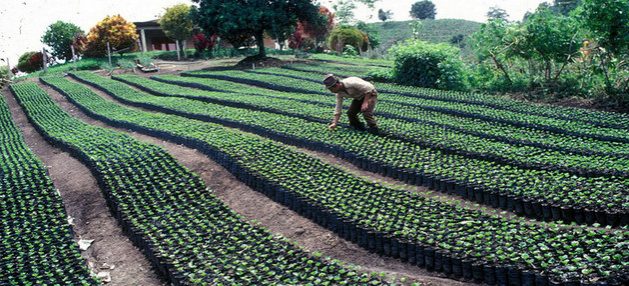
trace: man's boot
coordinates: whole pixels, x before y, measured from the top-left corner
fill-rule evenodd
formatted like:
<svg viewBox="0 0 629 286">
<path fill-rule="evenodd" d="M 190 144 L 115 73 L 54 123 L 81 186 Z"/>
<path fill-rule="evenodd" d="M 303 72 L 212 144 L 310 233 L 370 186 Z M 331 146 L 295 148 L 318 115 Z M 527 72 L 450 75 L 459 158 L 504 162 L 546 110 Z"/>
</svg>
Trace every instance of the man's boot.
<svg viewBox="0 0 629 286">
<path fill-rule="evenodd" d="M 378 127 L 376 126 L 371 126 L 367 129 L 367 133 L 368 132 L 372 134 L 376 134 L 376 135 L 380 134 L 380 131 Z"/>
<path fill-rule="evenodd" d="M 365 125 L 361 122 L 356 123 L 350 124 L 351 127 L 356 130 L 360 131 L 364 131 L 366 130 Z"/>
</svg>

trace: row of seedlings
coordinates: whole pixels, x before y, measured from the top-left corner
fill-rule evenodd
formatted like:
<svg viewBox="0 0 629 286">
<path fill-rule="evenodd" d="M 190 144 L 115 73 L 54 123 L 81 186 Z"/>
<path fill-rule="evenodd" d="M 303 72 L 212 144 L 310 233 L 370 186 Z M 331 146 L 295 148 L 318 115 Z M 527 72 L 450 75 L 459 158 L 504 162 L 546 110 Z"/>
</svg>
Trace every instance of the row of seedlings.
<svg viewBox="0 0 629 286">
<path fill-rule="evenodd" d="M 552 118 L 574 120 L 603 127 L 620 128 L 629 129 L 629 118 L 626 114 L 612 112 L 600 111 L 580 108 L 538 104 L 534 104 L 504 97 L 473 93 L 440 90 L 379 82 L 377 83 L 379 91 L 415 97 L 434 99 L 485 106 L 533 115 L 546 116 Z M 364 67 L 360 67 L 336 64 L 317 64 L 309 63 L 307 64 L 294 64 L 283 66 L 281 68 L 299 72 L 305 72 L 309 75 L 316 73 L 322 76 L 331 72 L 338 76 L 347 77 L 352 76 L 365 77 L 369 76 Z"/>
<path fill-rule="evenodd" d="M 11 114 L 4 98 L 0 96 L 0 285 L 97 285 L 98 281 L 92 278 L 85 262 L 81 256 L 77 245 L 73 238 L 73 232 L 60 196 L 47 174 L 46 168 L 27 146 L 18 128 L 11 119 Z"/>
<path fill-rule="evenodd" d="M 459 117 L 432 111 L 428 111 L 415 109 L 411 110 L 407 107 L 384 103 L 379 103 L 377 109 L 378 118 L 392 118 L 427 125 L 431 125 L 447 130 L 494 140 L 505 143 L 536 147 L 553 150 L 585 155 L 598 155 L 629 158 L 629 144 L 596 140 L 597 139 L 578 137 L 554 133 L 547 131 L 515 126 L 471 118 Z M 271 98 L 275 101 L 285 99 L 308 104 L 315 104 L 330 107 L 334 107 L 334 100 L 330 98 L 314 96 L 308 94 L 280 92 L 225 80 L 210 79 L 190 77 L 183 77 L 172 75 L 158 75 L 151 78 L 157 81 L 210 91 L 222 91 L 232 93 L 239 93 L 261 97 Z M 212 93 L 195 93 L 193 98 L 201 100 L 208 100 L 212 98 L 224 98 L 228 95 Z M 132 84 L 126 76 L 118 76 L 116 78 Z"/>
<path fill-rule="evenodd" d="M 252 226 L 225 205 L 207 188 L 199 177 L 177 163 L 175 159 L 159 147 L 138 141 L 125 134 L 86 124 L 70 116 L 54 103 L 46 93 L 34 83 L 22 83 L 11 86 L 20 103 L 26 111 L 29 118 L 46 138 L 76 155 L 94 171 L 101 186 L 111 210 L 133 242 L 141 248 L 159 272 L 175 285 L 350 285 L 367 284 L 376 285 L 382 282 L 365 274 L 359 274 L 334 262 L 314 257 L 285 240 L 259 227 Z"/>
<path fill-rule="evenodd" d="M 489 160 L 500 163 L 528 169 L 549 170 L 556 170 L 584 176 L 629 176 L 629 158 L 620 158 L 604 156 L 591 156 L 554 151 L 536 147 L 515 145 L 458 132 L 445 130 L 437 126 L 422 124 L 384 117 L 379 120 L 379 125 L 386 131 L 386 135 L 451 154 L 456 154 L 471 158 Z M 266 98 L 243 95 L 236 95 L 217 92 L 210 93 L 199 90 L 153 81 L 140 76 L 126 75 L 113 78 L 132 85 L 150 93 L 163 96 L 175 96 L 195 99 L 209 102 L 270 112 L 321 122 L 329 120 L 329 108 L 318 105 L 310 105 L 299 102 L 293 102 L 289 99 L 270 100 Z"/>
<path fill-rule="evenodd" d="M 393 67 L 393 62 L 389 60 L 381 59 L 356 58 L 345 58 L 332 55 L 328 54 L 311 54 L 309 59 L 324 63 L 335 63 L 352 65 L 356 65 L 362 67 Z"/>
<path fill-rule="evenodd" d="M 456 279 L 468 279 L 493 285 L 620 285 L 628 280 L 626 262 L 629 254 L 626 243 L 627 231 L 584 227 L 568 227 L 551 223 L 532 224 L 517 218 L 509 219 L 477 210 L 471 210 L 452 203 L 426 198 L 416 193 L 394 189 L 359 178 L 320 160 L 281 144 L 219 125 L 167 114 L 146 112 L 121 106 L 101 97 L 85 86 L 62 79 L 45 79 L 47 83 L 58 89 L 85 112 L 110 124 L 161 137 L 200 150 L 224 166 L 238 178 L 257 190 L 363 247 L 382 255 L 388 255 L 433 271 L 440 271 Z"/>
<path fill-rule="evenodd" d="M 399 95 L 397 99 L 389 98 L 395 94 L 385 93 L 378 99 L 383 102 L 395 103 L 407 107 L 440 112 L 464 117 L 475 118 L 495 122 L 504 123 L 521 127 L 528 127 L 557 133 L 591 138 L 606 141 L 629 143 L 629 136 L 623 129 L 607 128 L 566 120 L 557 119 L 540 116 L 520 114 L 520 113 L 467 104 L 417 98 Z M 181 76 L 187 76 L 222 79 L 235 81 L 264 87 L 281 91 L 320 94 L 328 94 L 323 89 L 319 79 L 313 79 L 313 77 L 299 77 L 294 75 L 280 74 L 293 72 L 275 68 L 275 72 L 266 71 L 206 71 L 184 72 Z"/>
<path fill-rule="evenodd" d="M 376 172 L 416 185 L 421 185 L 444 192 L 459 195 L 466 198 L 538 219 L 572 221 L 579 223 L 619 225 L 629 225 L 628 178 L 582 177 L 556 171 L 538 170 L 528 170 L 484 160 L 472 159 L 457 155 L 448 154 L 402 141 L 347 129 L 334 132 L 325 132 L 326 124 L 286 116 L 174 97 L 160 97 L 137 91 L 119 82 L 89 73 L 75 73 L 75 77 L 100 89 L 124 103 L 196 119 L 218 123 L 252 132 L 287 143 L 333 154 L 369 171 Z"/>
</svg>

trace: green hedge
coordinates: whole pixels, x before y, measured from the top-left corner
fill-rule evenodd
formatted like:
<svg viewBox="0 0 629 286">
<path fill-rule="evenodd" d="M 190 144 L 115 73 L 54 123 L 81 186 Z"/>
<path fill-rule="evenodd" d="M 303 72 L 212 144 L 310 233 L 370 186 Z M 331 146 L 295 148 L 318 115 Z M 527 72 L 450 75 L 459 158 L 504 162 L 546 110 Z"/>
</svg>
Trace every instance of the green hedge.
<svg viewBox="0 0 629 286">
<path fill-rule="evenodd" d="M 393 77 L 396 82 L 400 84 L 410 85 L 433 88 L 459 90 L 463 90 L 467 89 L 467 81 L 465 77 L 465 67 L 460 57 L 460 53 L 459 49 L 444 43 L 434 44 L 423 41 L 415 40 L 410 40 L 393 47 L 389 50 L 394 59 Z"/>
</svg>

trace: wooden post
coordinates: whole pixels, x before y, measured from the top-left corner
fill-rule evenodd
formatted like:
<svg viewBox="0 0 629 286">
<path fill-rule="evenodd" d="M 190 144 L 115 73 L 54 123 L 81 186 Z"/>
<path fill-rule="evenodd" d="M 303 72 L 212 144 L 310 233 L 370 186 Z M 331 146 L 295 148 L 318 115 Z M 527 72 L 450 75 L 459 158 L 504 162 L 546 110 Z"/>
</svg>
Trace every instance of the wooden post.
<svg viewBox="0 0 629 286">
<path fill-rule="evenodd" d="M 140 32 L 141 30 L 141 38 L 142 50 L 143 52 L 147 52 L 147 46 L 146 42 L 145 29 L 141 29 Z"/>
<path fill-rule="evenodd" d="M 14 75 L 12 72 L 9 60 L 9 58 L 6 58 L 6 62 L 8 69 L 8 71 L 9 73 L 11 79 Z"/>
<path fill-rule="evenodd" d="M 109 64 L 110 68 L 113 68 L 111 57 L 111 53 L 110 44 L 111 43 L 107 42 L 107 49 Z"/>
<path fill-rule="evenodd" d="M 72 59 L 74 65 L 74 69 L 76 72 L 77 68 L 77 65 L 75 49 L 73 45 L 71 45 Z"/>
<path fill-rule="evenodd" d="M 47 71 L 47 56 L 45 48 L 42 48 L 42 55 L 43 67 L 44 71 Z"/>
<path fill-rule="evenodd" d="M 179 42 L 180 41 L 176 40 L 176 48 L 178 61 L 182 60 L 181 59 L 180 50 Z"/>
</svg>

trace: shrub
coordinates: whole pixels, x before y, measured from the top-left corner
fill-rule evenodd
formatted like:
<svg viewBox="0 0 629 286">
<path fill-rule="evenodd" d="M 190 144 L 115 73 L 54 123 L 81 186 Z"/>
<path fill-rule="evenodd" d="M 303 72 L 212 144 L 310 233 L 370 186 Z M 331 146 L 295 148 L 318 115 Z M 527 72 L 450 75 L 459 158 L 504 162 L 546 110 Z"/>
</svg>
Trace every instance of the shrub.
<svg viewBox="0 0 629 286">
<path fill-rule="evenodd" d="M 345 45 L 343 49 L 343 51 L 342 55 L 346 57 L 357 57 L 359 54 L 358 50 L 353 46 L 351 45 Z"/>
<path fill-rule="evenodd" d="M 0 88 L 1 88 L 7 83 L 10 81 L 11 74 L 9 68 L 6 66 L 0 66 Z"/>
<path fill-rule="evenodd" d="M 84 32 L 77 26 L 71 23 L 67 23 L 62 21 L 58 21 L 48 26 L 48 27 L 45 33 L 42 37 L 41 41 L 52 49 L 52 56 L 60 60 L 65 60 L 67 61 L 72 59 L 72 54 L 71 47 L 75 38 L 84 34 Z"/>
<path fill-rule="evenodd" d="M 343 27 L 338 27 L 332 30 L 328 39 L 328 46 L 332 49 L 340 53 L 343 52 L 345 45 L 351 45 L 359 51 L 366 50 L 369 43 L 368 40 L 368 36 L 358 29 L 354 27 L 341 26 Z"/>
<path fill-rule="evenodd" d="M 380 82 L 389 82 L 393 81 L 393 77 L 392 70 L 390 69 L 383 68 L 379 68 L 369 71 L 367 74 L 366 79 L 371 81 Z"/>
<path fill-rule="evenodd" d="M 121 51 L 118 53 L 130 52 L 135 50 L 138 37 L 134 23 L 129 22 L 119 15 L 114 16 L 107 16 L 94 27 L 92 28 L 87 36 L 87 44 L 85 52 L 85 55 L 89 57 L 101 57 L 107 55 L 107 42 L 109 42 L 112 51 Z"/>
<path fill-rule="evenodd" d="M 42 52 L 30 51 L 31 52 L 26 52 L 20 56 L 17 66 L 18 70 L 26 73 L 30 73 L 34 72 L 43 68 L 43 56 Z"/>
<path fill-rule="evenodd" d="M 457 48 L 444 43 L 435 44 L 412 39 L 393 47 L 389 51 L 394 58 L 393 77 L 397 83 L 432 88 L 463 90 L 467 88 L 467 83 L 465 67 L 460 57 L 460 50 Z"/>
</svg>

